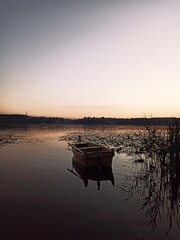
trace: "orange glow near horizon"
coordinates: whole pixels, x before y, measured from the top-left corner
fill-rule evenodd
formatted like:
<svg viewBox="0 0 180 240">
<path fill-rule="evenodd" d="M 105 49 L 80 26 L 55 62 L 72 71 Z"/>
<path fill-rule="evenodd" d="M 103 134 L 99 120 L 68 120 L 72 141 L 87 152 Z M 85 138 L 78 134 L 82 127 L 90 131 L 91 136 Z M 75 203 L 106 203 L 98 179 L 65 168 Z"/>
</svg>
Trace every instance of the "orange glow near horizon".
<svg viewBox="0 0 180 240">
<path fill-rule="evenodd" d="M 171 111 L 164 110 L 159 113 L 158 111 L 154 111 L 154 108 L 153 110 L 154 114 L 153 115 L 151 110 L 144 112 L 146 111 L 138 111 L 135 107 L 133 112 L 131 107 L 123 109 L 122 106 L 111 106 L 95 107 L 91 106 L 85 107 L 79 106 L 81 107 L 75 106 L 67 106 L 65 107 L 58 107 L 59 110 L 54 111 L 52 108 L 48 109 L 38 108 L 33 109 L 33 111 L 27 111 L 28 116 L 38 116 L 53 117 L 74 118 L 95 117 L 99 117 L 120 118 L 141 118 L 146 116 L 149 117 L 180 117 L 180 115 L 176 114 L 176 110 L 171 109 Z M 10 111 L 4 111 L 0 113 L 7 114 L 26 114 L 26 111 L 13 111 L 13 109 L 10 109 Z"/>
</svg>

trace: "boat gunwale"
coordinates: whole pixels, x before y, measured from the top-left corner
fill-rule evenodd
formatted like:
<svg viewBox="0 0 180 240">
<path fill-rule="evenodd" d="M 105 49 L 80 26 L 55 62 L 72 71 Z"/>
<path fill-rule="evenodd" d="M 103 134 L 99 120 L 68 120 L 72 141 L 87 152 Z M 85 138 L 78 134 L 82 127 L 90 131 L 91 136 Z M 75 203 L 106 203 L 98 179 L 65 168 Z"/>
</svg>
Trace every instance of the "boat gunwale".
<svg viewBox="0 0 180 240">
<path fill-rule="evenodd" d="M 81 153 L 84 154 L 89 153 L 87 154 L 92 153 L 98 153 L 96 152 L 105 153 L 112 153 L 113 151 L 113 149 L 109 149 L 105 147 L 94 143 L 88 142 L 81 142 L 83 143 L 79 142 L 81 143 L 75 143 L 71 144 L 72 149 L 76 150 Z M 91 152 L 87 151 L 90 150 L 91 150 Z M 81 147 L 76 146 L 78 145 Z M 83 145 L 85 146 L 82 146 Z"/>
</svg>

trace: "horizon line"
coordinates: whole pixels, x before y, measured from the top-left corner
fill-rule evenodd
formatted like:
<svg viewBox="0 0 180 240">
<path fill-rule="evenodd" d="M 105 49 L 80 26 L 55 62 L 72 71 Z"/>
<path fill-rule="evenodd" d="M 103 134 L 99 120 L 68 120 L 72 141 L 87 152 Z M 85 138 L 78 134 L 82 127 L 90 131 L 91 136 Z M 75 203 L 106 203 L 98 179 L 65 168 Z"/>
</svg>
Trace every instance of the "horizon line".
<svg viewBox="0 0 180 240">
<path fill-rule="evenodd" d="M 30 115 L 26 114 L 14 113 L 0 113 L 0 115 L 18 115 L 22 116 L 42 118 L 42 117 L 47 118 L 57 118 L 72 119 L 76 120 L 76 119 L 93 118 L 101 119 L 102 118 L 109 119 L 107 118 L 114 119 L 141 119 L 146 118 L 144 119 L 163 118 L 180 118 L 180 117 L 168 116 L 165 117 L 161 116 L 149 116 L 149 117 L 145 115 L 144 117 L 111 117 L 103 116 L 99 117 L 93 116 L 75 117 L 65 117 L 61 116 L 61 117 L 56 116 L 52 116 L 38 115 Z"/>
</svg>

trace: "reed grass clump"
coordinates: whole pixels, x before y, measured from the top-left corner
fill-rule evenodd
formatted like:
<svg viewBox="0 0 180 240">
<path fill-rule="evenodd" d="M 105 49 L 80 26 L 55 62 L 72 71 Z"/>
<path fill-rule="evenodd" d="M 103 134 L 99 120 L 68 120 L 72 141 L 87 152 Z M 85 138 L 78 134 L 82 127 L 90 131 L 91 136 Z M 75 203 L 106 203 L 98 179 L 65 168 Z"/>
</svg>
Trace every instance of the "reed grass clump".
<svg viewBox="0 0 180 240">
<path fill-rule="evenodd" d="M 132 149 L 131 153 L 139 155 L 143 157 L 145 161 L 136 161 L 134 166 L 141 165 L 133 175 L 125 179 L 125 183 L 119 186 L 119 188 L 126 196 L 125 200 L 127 201 L 134 196 L 138 196 L 142 197 L 143 203 L 139 210 L 141 212 L 145 213 L 145 217 L 143 225 L 149 228 L 150 226 L 154 229 L 158 229 L 158 224 L 161 220 L 162 216 L 167 218 L 167 224 L 166 233 L 170 232 L 175 223 L 180 230 L 180 220 L 179 216 L 180 208 L 180 127 L 179 120 L 175 120 L 172 124 L 165 127 L 159 127 L 151 125 L 146 125 L 144 131 L 135 132 L 133 138 L 131 138 L 131 147 Z"/>
<path fill-rule="evenodd" d="M 149 125 L 145 126 L 145 131 L 141 132 L 135 133 L 136 139 L 138 144 L 136 144 L 136 148 L 140 149 L 146 154 L 151 157 L 158 156 L 160 160 L 165 162 L 168 158 L 169 161 L 180 161 L 180 127 L 179 120 L 176 120 L 174 123 L 164 128 L 151 125 Z"/>
</svg>

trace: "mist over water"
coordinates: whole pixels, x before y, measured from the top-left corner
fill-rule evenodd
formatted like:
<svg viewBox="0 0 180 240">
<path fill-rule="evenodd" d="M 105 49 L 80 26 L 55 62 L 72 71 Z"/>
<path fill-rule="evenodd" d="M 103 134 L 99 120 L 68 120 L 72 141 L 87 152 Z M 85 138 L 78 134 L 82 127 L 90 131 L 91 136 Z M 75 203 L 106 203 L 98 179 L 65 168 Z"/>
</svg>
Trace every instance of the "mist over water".
<svg viewBox="0 0 180 240">
<path fill-rule="evenodd" d="M 179 230 L 176 219 L 170 219 L 168 213 L 168 209 L 161 210 L 163 201 L 158 201 L 159 205 L 151 206 L 151 202 L 148 202 L 148 193 L 155 197 L 159 191 L 158 186 L 158 171 L 147 167 L 144 163 L 139 163 L 136 157 L 125 152 L 116 153 L 113 159 L 111 170 L 101 175 L 100 188 L 98 191 L 97 178 L 97 174 L 92 172 L 86 174 L 87 185 L 81 177 L 77 177 L 82 175 L 81 169 L 76 169 L 73 165 L 73 155 L 71 150 L 68 145 L 68 141 L 76 138 L 79 134 L 90 139 L 106 139 L 126 142 L 126 133 L 131 134 L 135 128 L 119 126 L 55 126 L 43 125 L 45 126 L 30 126 L 15 128 L 0 128 L 0 220 L 1 228 L 0 235 L 1 239 L 96 239 L 125 239 L 129 240 L 140 239 L 159 239 L 176 240 L 179 236 Z M 146 210 L 146 206 L 151 211 L 156 207 L 159 211 L 157 218 L 153 218 Z M 164 196 L 167 196 L 168 192 L 164 187 Z M 173 223 L 169 230 L 169 220 Z M 146 205 L 143 209 L 145 198 L 146 200 Z M 179 204 L 174 206 L 179 209 Z M 67 170 L 71 169 L 75 174 Z M 168 190 L 174 189 L 169 186 Z M 153 224 L 155 219 L 156 227 Z M 113 185 L 112 178 L 115 180 Z"/>
</svg>

